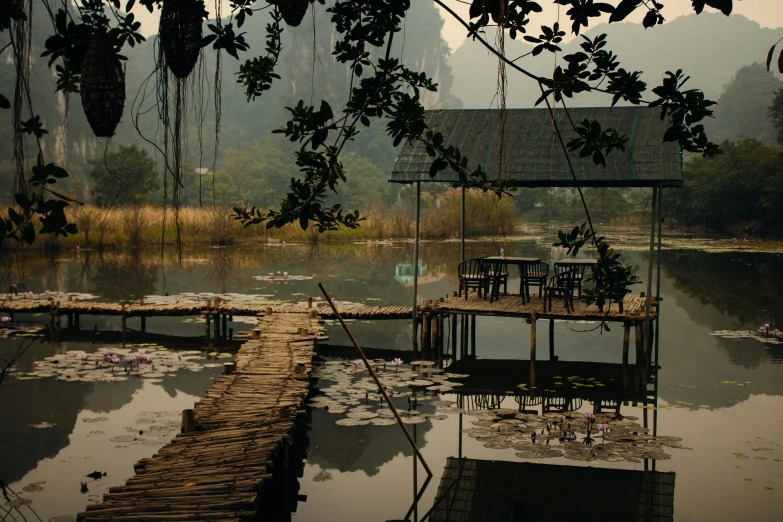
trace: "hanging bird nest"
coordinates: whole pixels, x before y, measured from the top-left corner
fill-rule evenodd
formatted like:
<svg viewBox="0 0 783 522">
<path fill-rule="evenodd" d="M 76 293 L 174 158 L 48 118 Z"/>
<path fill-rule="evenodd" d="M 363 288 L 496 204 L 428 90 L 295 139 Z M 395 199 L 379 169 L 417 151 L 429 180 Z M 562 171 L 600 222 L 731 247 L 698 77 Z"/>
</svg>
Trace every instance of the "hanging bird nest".
<svg viewBox="0 0 783 522">
<path fill-rule="evenodd" d="M 276 4 L 285 22 L 290 26 L 295 27 L 300 24 L 307 10 L 310 0 L 278 0 L 275 2 L 270 2 Z"/>
<path fill-rule="evenodd" d="M 164 0 L 161 15 L 159 29 L 160 44 L 164 54 L 167 65 L 173 74 L 181 79 L 186 78 L 192 71 L 198 59 L 201 48 L 204 8 L 203 0 Z"/>
<path fill-rule="evenodd" d="M 87 119 L 96 137 L 112 137 L 117 126 L 122 116 L 125 102 L 125 75 L 118 57 L 108 37 L 105 29 L 101 27 L 94 30 L 81 68 L 81 101 Z"/>
</svg>

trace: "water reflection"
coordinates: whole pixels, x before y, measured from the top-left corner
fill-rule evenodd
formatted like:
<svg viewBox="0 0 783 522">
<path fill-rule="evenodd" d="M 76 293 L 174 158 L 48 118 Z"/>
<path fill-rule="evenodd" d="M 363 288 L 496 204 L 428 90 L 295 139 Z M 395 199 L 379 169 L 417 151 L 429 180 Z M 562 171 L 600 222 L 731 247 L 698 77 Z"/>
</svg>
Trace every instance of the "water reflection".
<svg viewBox="0 0 783 522">
<path fill-rule="evenodd" d="M 519 393 L 518 384 L 530 384 L 528 354 L 529 326 L 518 320 L 487 318 L 478 320 L 477 359 L 463 361 L 476 367 L 463 372 L 497 377 L 497 391 L 477 380 L 465 393 L 444 394 L 465 410 L 506 408 L 537 415 L 565 410 L 589 411 L 619 406 L 622 415 L 647 418 L 652 431 L 656 412 L 662 434 L 681 436 L 693 450 L 673 449 L 671 460 L 656 461 L 656 470 L 677 472 L 676 519 L 725 521 L 746 520 L 765 522 L 783 509 L 780 444 L 783 433 L 776 416 L 783 406 L 783 380 L 779 379 L 783 347 L 767 346 L 750 339 L 733 340 L 708 335 L 715 330 L 749 328 L 768 322 L 780 325 L 783 300 L 776 291 L 781 279 L 778 254 L 716 253 L 664 250 L 658 410 L 643 409 L 645 390 L 636 391 L 633 371 L 627 385 L 615 362 L 620 361 L 621 328 L 603 335 L 577 333 L 592 326 L 557 322 L 556 330 L 558 362 L 536 362 L 536 386 L 549 390 L 555 376 L 592 376 L 608 386 L 549 396 Z M 29 257 L 24 280 L 30 290 L 58 290 L 94 293 L 106 300 L 136 298 L 147 293 L 210 292 L 266 293 L 281 302 L 298 302 L 316 293 L 314 282 L 322 281 L 338 299 L 371 304 L 408 305 L 412 297 L 411 288 L 397 278 L 399 264 L 412 265 L 412 246 L 402 243 L 390 245 L 288 245 L 186 250 L 181 270 L 173 255 L 165 254 L 162 267 L 159 253 L 66 252 L 54 257 Z M 0 413 L 0 474 L 16 487 L 42 479 L 51 509 L 42 511 L 41 518 L 78 511 L 87 500 L 71 496 L 76 477 L 95 468 L 97 460 L 113 461 L 111 484 L 119 484 L 132 473 L 131 463 L 156 451 L 151 447 L 121 448 L 89 433 L 97 428 L 81 421 L 81 417 L 107 416 L 107 434 L 133 425 L 141 413 L 163 404 L 174 410 L 189 406 L 210 387 L 208 371 L 154 385 L 132 382 L 111 384 L 67 383 L 50 380 L 12 382 L 0 390 L 5 406 Z M 299 521 L 357 521 L 403 519 L 417 494 L 421 499 L 406 518 L 420 520 L 434 505 L 442 471 L 461 455 L 475 461 L 502 461 L 523 466 L 514 449 L 490 449 L 473 437 L 458 436 L 474 417 L 454 415 L 413 426 L 427 461 L 437 476 L 419 496 L 424 477 L 421 467 L 414 482 L 412 453 L 398 427 L 336 427 L 332 414 L 315 408 L 303 468 L 297 484 L 289 484 L 288 508 L 279 510 L 280 521 L 291 517 L 292 501 Z M 455 289 L 459 244 L 425 243 L 421 245 L 422 276 L 438 278 L 419 287 L 420 300 L 441 298 Z M 376 349 L 371 357 L 410 359 L 410 324 L 402 321 L 351 322 L 351 328 L 362 344 Z M 525 465 L 525 472 L 540 477 L 528 492 L 553 480 L 567 482 L 567 487 L 557 487 L 566 518 L 578 516 L 567 490 L 583 491 L 582 480 L 550 468 L 574 467 L 571 461 L 552 459 Z M 92 352 L 117 338 L 95 336 L 91 345 L 69 340 L 60 346 L 41 343 L 19 364 L 22 369 L 31 367 L 33 360 L 74 348 Z M 203 325 L 155 317 L 146 324 L 150 333 L 203 337 Z M 533 255 L 551 261 L 559 256 L 544 242 L 527 240 L 505 245 L 506 255 Z M 355 358 L 342 331 L 330 326 L 330 342 L 319 349 L 330 357 Z M 575 465 L 592 467 L 596 483 L 602 470 L 644 471 L 644 463 L 579 462 Z M 315 276 L 314 280 L 281 284 L 250 279 L 277 270 Z M 120 328 L 118 319 L 82 318 L 82 330 Z M 468 257 L 497 253 L 497 244 L 468 242 Z M 626 252 L 625 262 L 644 268 L 647 259 L 643 252 Z M 611 520 L 613 497 L 594 493 L 605 501 L 595 509 Z M 423 400 L 418 408 L 427 415 L 438 410 Z M 0 356 L 17 341 L 0 340 Z M 29 426 L 50 421 L 54 426 L 41 430 Z M 502 368 L 492 368 L 490 359 L 503 359 Z M 522 493 L 531 508 L 539 500 Z M 546 518 L 559 519 L 557 509 Z M 177 344 L 162 337 L 156 342 Z M 69 494 L 53 494 L 60 487 Z M 235 332 L 247 328 L 235 323 Z"/>
</svg>

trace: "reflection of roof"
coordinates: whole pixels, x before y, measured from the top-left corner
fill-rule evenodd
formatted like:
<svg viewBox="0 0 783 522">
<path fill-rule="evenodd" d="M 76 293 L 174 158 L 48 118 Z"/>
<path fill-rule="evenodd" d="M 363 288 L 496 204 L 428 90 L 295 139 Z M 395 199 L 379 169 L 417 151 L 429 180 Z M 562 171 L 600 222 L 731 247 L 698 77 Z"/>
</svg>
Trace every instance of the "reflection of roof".
<svg viewBox="0 0 783 522">
<path fill-rule="evenodd" d="M 606 128 L 613 128 L 629 138 L 624 151 L 614 150 L 606 158 L 606 167 L 595 165 L 591 157 L 581 158 L 578 150 L 570 153 L 571 162 L 579 179 L 573 180 L 567 161 L 552 130 L 551 119 L 547 108 L 511 109 L 507 111 L 503 149 L 499 137 L 499 111 L 482 109 L 436 110 L 426 111 L 424 116 L 430 129 L 443 133 L 445 146 L 456 145 L 469 160 L 468 167 L 471 171 L 480 163 L 490 179 L 497 179 L 499 155 L 504 150 L 504 177 L 518 186 L 682 186 L 681 152 L 677 143 L 663 143 L 663 136 L 669 122 L 661 121 L 659 109 L 636 107 L 569 108 L 572 121 L 597 120 Z M 459 178 L 449 167 L 432 178 L 429 174 L 432 159 L 420 142 L 403 146 L 392 173 L 392 182 L 405 183 L 415 181 L 459 183 Z M 577 136 L 564 110 L 555 108 L 555 116 L 566 144 Z"/>
<path fill-rule="evenodd" d="M 652 522 L 673 521 L 675 473 L 611 469 L 543 464 L 449 458 L 441 480 L 430 519 L 434 521 L 487 522 L 493 521 L 532 522 L 575 520 L 582 522 L 624 522 L 642 520 Z"/>
<path fill-rule="evenodd" d="M 446 274 L 444 273 L 440 273 L 436 275 L 426 276 L 419 276 L 418 280 L 418 284 L 421 285 L 430 283 L 435 282 L 444 278 Z M 406 287 L 413 287 L 413 275 L 404 275 L 402 276 L 395 276 L 395 280 L 396 279 Z"/>
</svg>

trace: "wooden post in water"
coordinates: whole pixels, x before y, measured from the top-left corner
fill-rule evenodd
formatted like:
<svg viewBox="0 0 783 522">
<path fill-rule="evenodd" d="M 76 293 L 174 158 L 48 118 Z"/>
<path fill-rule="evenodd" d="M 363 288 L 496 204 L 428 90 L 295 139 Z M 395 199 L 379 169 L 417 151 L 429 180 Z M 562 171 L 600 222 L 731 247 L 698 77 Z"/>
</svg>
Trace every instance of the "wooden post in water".
<svg viewBox="0 0 783 522">
<path fill-rule="evenodd" d="M 206 341 L 208 345 L 211 345 L 210 332 L 210 315 L 207 313 L 205 316 L 206 321 L 205 324 L 205 335 Z"/>
<path fill-rule="evenodd" d="M 470 336 L 471 346 L 470 353 L 475 359 L 476 351 L 476 315 L 474 314 L 470 316 L 471 318 L 471 323 L 470 327 L 471 331 L 471 338 Z"/>
<path fill-rule="evenodd" d="M 430 335 L 431 317 L 431 313 L 422 310 L 421 335 L 421 341 L 420 345 L 422 350 L 430 350 Z"/>
<path fill-rule="evenodd" d="M 227 314 L 223 314 L 222 317 L 222 337 L 225 338 L 227 337 L 228 323 L 228 318 Z"/>
<path fill-rule="evenodd" d="M 235 373 L 236 367 L 236 363 L 234 362 L 228 362 L 224 363 L 224 375 L 231 375 Z"/>
<path fill-rule="evenodd" d="M 192 409 L 186 409 L 182 411 L 182 422 L 181 433 L 191 433 L 195 431 L 195 411 Z"/>
<path fill-rule="evenodd" d="M 312 297 L 308 297 L 307 300 L 307 307 L 308 309 L 312 308 L 313 303 L 313 299 Z"/>
<path fill-rule="evenodd" d="M 635 366 L 636 370 L 635 374 L 637 377 L 635 380 L 635 391 L 639 391 L 641 383 L 644 380 L 642 366 L 644 358 L 643 349 L 644 336 L 643 332 L 644 328 L 644 321 L 639 321 L 637 320 L 635 324 L 635 334 L 636 356 Z"/>
<path fill-rule="evenodd" d="M 530 347 L 530 351 L 531 369 L 532 367 L 532 363 L 536 358 L 536 323 L 537 321 L 536 312 L 531 312 L 531 329 L 530 336 L 531 334 Z"/>
<path fill-rule="evenodd" d="M 79 330 L 80 326 L 80 315 L 78 312 L 74 312 L 74 325 L 76 330 Z"/>
<path fill-rule="evenodd" d="M 140 315 L 141 330 L 142 332 L 146 332 L 146 316 L 142 315 L 141 317 Z"/>
<path fill-rule="evenodd" d="M 458 316 L 456 313 L 452 313 L 450 317 L 451 319 L 451 344 L 452 362 L 456 361 L 457 353 L 457 336 Z"/>
<path fill-rule="evenodd" d="M 622 349 L 623 382 L 623 389 L 627 389 L 629 382 L 629 378 L 628 361 L 629 355 L 630 333 L 631 323 L 626 321 L 624 324 L 624 329 Z"/>
<path fill-rule="evenodd" d="M 434 305 L 433 307 L 433 311 L 430 315 L 431 328 L 432 332 L 431 339 L 431 349 L 438 350 L 439 344 L 440 327 L 438 319 L 439 315 Z"/>
<path fill-rule="evenodd" d="M 66 315 L 66 326 L 69 330 L 73 328 L 73 316 L 72 312 L 67 312 Z"/>
</svg>

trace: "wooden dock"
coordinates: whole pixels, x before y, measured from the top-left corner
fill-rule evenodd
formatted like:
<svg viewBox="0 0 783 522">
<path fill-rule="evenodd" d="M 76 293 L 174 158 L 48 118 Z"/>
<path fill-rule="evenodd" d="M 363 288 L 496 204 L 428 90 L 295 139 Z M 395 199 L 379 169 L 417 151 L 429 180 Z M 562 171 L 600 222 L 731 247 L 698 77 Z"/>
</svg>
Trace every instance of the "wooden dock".
<svg viewBox="0 0 783 522">
<path fill-rule="evenodd" d="M 265 489 L 272 484 L 273 470 L 286 469 L 292 432 L 304 414 L 303 403 L 309 391 L 309 377 L 316 338 L 325 332 L 316 314 L 294 313 L 274 313 L 260 319 L 253 338 L 241 347 L 235 359 L 235 367 L 228 364 L 225 375 L 216 379 L 212 387 L 194 409 L 183 411 L 183 432 L 151 458 L 143 459 L 134 466 L 136 473 L 122 486 L 110 488 L 101 503 L 88 505 L 85 512 L 79 513 L 77 520 L 88 522 L 159 520 L 195 521 L 200 520 L 252 520 L 265 510 Z"/>
<path fill-rule="evenodd" d="M 142 303 L 124 304 L 84 301 L 69 301 L 12 299 L 0 302 L 0 311 L 12 314 L 35 313 L 53 313 L 60 316 L 75 315 L 138 317 L 157 317 L 172 316 L 177 317 L 201 315 L 256 316 L 267 313 L 307 313 L 314 308 L 322 318 L 334 318 L 331 308 L 323 304 L 319 307 L 316 302 L 309 304 L 284 304 L 272 306 L 245 304 L 234 304 L 230 301 L 221 301 L 217 303 L 209 301 L 183 301 L 167 304 L 146 304 Z M 410 306 L 373 306 L 359 305 L 343 306 L 337 305 L 338 310 L 344 318 L 359 319 L 397 319 L 408 318 L 412 315 Z"/>
</svg>

